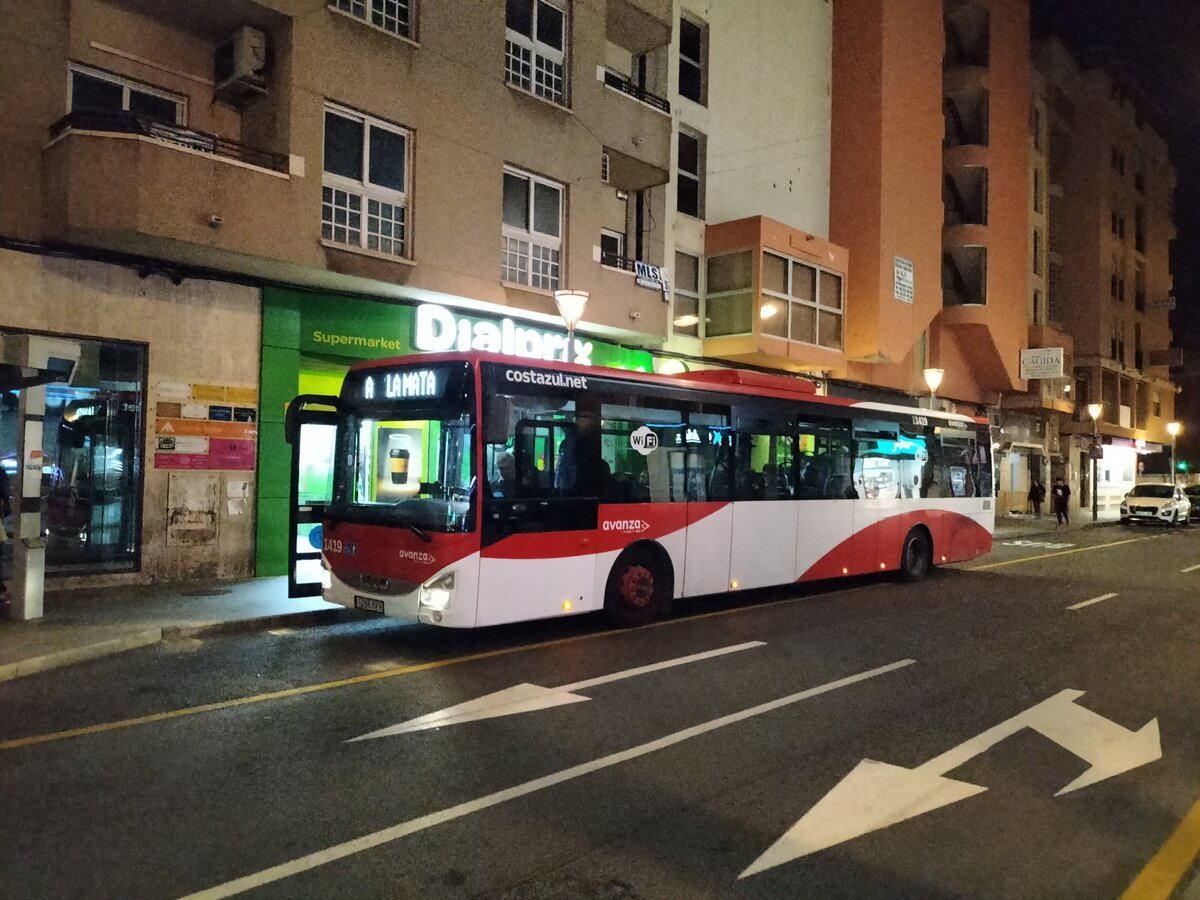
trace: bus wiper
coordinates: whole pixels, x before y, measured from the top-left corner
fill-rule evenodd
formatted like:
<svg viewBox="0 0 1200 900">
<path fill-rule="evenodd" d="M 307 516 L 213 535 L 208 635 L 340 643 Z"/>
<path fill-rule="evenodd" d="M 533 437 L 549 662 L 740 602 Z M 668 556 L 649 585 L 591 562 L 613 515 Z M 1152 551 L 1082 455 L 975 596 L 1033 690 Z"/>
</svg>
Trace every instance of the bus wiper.
<svg viewBox="0 0 1200 900">
<path fill-rule="evenodd" d="M 422 541 L 428 543 L 432 541 L 432 537 L 425 531 L 413 523 L 402 518 L 399 521 L 401 525 L 408 529 Z"/>
</svg>

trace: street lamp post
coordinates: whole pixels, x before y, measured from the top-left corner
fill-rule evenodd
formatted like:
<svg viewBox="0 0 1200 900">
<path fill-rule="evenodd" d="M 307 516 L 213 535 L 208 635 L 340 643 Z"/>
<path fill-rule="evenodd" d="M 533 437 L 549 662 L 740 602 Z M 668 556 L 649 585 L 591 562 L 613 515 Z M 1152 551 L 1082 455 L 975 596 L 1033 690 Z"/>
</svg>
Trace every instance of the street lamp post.
<svg viewBox="0 0 1200 900">
<path fill-rule="evenodd" d="M 581 320 L 590 295 L 587 291 L 565 290 L 555 290 L 554 297 L 559 313 L 567 329 L 567 347 L 565 357 L 566 362 L 574 362 L 574 330 Z"/>
<path fill-rule="evenodd" d="M 1091 485 L 1092 501 L 1092 521 L 1096 522 L 1098 518 L 1098 471 L 1099 447 L 1097 426 L 1098 420 L 1103 408 L 1102 403 L 1091 403 L 1086 407 L 1093 422 L 1093 437 L 1092 446 L 1088 448 L 1092 463 L 1092 481 Z"/>
<path fill-rule="evenodd" d="M 936 391 L 942 382 L 944 375 L 944 369 L 938 368 L 926 368 L 923 372 L 924 378 L 930 392 L 930 410 L 934 409 Z"/>
<path fill-rule="evenodd" d="M 1170 463 L 1171 483 L 1173 484 L 1177 481 L 1176 470 L 1176 439 L 1181 430 L 1181 424 L 1177 421 L 1172 421 L 1167 423 L 1166 428 L 1171 438 L 1171 450 Z"/>
</svg>

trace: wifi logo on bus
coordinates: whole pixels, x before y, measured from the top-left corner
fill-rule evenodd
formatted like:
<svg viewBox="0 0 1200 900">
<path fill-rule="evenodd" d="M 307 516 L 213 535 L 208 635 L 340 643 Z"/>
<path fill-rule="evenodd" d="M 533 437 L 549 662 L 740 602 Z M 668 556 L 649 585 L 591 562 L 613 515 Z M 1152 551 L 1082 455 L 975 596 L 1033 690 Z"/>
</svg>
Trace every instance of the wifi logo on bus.
<svg viewBox="0 0 1200 900">
<path fill-rule="evenodd" d="M 658 435 L 647 426 L 643 425 L 630 434 L 630 443 L 633 449 L 644 456 L 649 456 L 659 445 L 659 440 Z"/>
</svg>

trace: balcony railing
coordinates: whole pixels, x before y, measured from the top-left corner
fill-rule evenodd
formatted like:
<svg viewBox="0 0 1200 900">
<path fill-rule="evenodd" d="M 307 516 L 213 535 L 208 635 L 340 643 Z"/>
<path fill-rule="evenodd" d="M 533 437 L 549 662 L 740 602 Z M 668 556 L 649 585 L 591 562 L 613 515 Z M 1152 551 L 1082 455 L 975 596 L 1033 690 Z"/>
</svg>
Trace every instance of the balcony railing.
<svg viewBox="0 0 1200 900">
<path fill-rule="evenodd" d="M 136 135 L 156 139 L 188 149 L 283 173 L 288 173 L 288 158 L 284 155 L 248 147 L 218 136 L 154 119 L 126 111 L 106 110 L 76 110 L 54 123 L 49 130 L 51 140 L 71 130 Z"/>
<path fill-rule="evenodd" d="M 602 251 L 600 261 L 602 266 L 618 269 L 625 271 L 632 272 L 636 270 L 635 260 L 627 258 L 623 256 Z"/>
<path fill-rule="evenodd" d="M 666 113 L 670 113 L 670 106 L 669 101 L 650 92 L 638 86 L 625 76 L 610 69 L 604 68 L 604 82 L 606 86 L 610 87 Z"/>
</svg>

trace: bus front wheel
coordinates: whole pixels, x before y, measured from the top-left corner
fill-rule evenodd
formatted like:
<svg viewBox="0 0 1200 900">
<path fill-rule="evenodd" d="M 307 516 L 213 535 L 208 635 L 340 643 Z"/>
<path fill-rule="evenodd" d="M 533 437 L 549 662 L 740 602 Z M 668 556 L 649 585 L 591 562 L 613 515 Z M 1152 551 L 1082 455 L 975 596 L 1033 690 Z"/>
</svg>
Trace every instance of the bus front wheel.
<svg viewBox="0 0 1200 900">
<path fill-rule="evenodd" d="M 651 547 L 635 545 L 622 552 L 615 563 L 607 581 L 605 597 L 605 614 L 613 624 L 622 627 L 642 626 L 668 613 L 673 590 L 672 580 L 669 567 Z"/>
<path fill-rule="evenodd" d="M 900 577 L 907 582 L 913 582 L 918 581 L 925 577 L 932 567 L 932 543 L 928 532 L 921 528 L 913 528 L 905 537 L 902 547 L 900 565 Z"/>
</svg>

